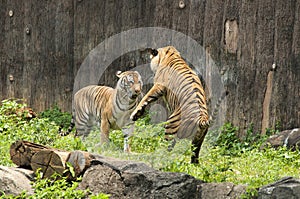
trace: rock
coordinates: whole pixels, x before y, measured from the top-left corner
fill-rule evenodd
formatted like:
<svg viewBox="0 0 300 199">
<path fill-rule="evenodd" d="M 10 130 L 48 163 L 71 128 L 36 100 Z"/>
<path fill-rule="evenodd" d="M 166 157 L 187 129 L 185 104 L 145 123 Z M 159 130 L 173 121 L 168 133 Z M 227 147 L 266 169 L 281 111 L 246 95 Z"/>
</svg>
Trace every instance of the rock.
<svg viewBox="0 0 300 199">
<path fill-rule="evenodd" d="M 240 198 L 241 195 L 245 193 L 246 193 L 246 185 L 234 185 L 233 183 L 227 182 L 223 182 L 225 183 L 203 183 L 199 185 L 198 186 L 198 193 L 197 198 L 200 199 L 233 199 Z"/>
<path fill-rule="evenodd" d="M 262 150 L 265 146 L 269 145 L 275 148 L 279 147 L 280 146 L 285 146 L 292 149 L 295 149 L 300 147 L 300 132 L 299 128 L 294 128 L 296 129 L 282 131 L 277 134 L 270 136 L 262 146 L 261 148 Z"/>
<path fill-rule="evenodd" d="M 79 189 L 84 189 L 88 188 L 95 194 L 102 192 L 107 194 L 111 194 L 111 198 L 178 198 L 196 198 L 197 185 L 201 184 L 202 182 L 189 175 L 183 173 L 161 172 L 150 167 L 143 163 L 119 160 L 111 158 L 105 158 L 98 155 L 97 160 L 93 161 L 93 166 L 87 169 L 79 186 Z"/>
<path fill-rule="evenodd" d="M 258 192 L 258 199 L 299 199 L 300 197 L 300 179 L 296 179 L 292 177 L 286 177 L 274 183 L 261 187 Z"/>
<path fill-rule="evenodd" d="M 34 173 L 32 171 L 24 169 L 11 167 L 0 166 L 0 190 L 4 192 L 6 194 L 18 195 L 24 191 L 24 190 L 29 194 L 33 194 L 33 191 L 30 183 L 33 178 Z"/>
<path fill-rule="evenodd" d="M 174 199 L 179 198 L 208 199 L 231 199 L 240 198 L 240 196 L 246 192 L 246 185 L 235 185 L 229 182 L 223 183 L 204 183 L 200 180 L 198 180 L 191 176 L 183 173 L 161 172 L 150 167 L 143 163 L 137 162 L 118 160 L 120 159 L 109 158 L 97 155 L 94 155 L 97 159 L 91 163 L 94 165 L 86 171 L 79 186 L 80 189 L 84 189 L 88 188 L 95 194 L 102 192 L 107 194 L 111 194 L 111 198 L 170 198 Z"/>
</svg>

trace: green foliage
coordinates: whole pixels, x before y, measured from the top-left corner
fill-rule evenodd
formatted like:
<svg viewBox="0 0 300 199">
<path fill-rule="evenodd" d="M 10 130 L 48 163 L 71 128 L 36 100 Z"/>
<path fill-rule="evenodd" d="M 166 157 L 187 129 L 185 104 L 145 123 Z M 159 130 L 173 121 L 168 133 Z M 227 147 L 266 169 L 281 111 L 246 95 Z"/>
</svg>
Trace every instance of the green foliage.
<svg viewBox="0 0 300 199">
<path fill-rule="evenodd" d="M 94 195 L 88 190 L 83 190 L 77 189 L 78 185 L 79 185 L 79 181 L 74 181 L 70 182 L 65 178 L 67 177 L 62 177 L 56 174 L 54 174 L 51 178 L 47 178 L 43 179 L 42 177 L 42 173 L 38 172 L 37 171 L 35 180 L 32 184 L 32 186 L 34 190 L 34 194 L 30 195 L 28 195 L 24 192 L 18 196 L 4 195 L 0 198 L 4 198 L 33 199 L 45 199 L 43 198 L 51 199 L 55 199 L 59 198 L 64 199 L 68 199 L 72 198 L 81 199 L 88 198 L 86 197 L 97 199 L 109 199 L 109 195 L 101 193 L 102 194 Z M 77 179 L 80 180 L 82 179 Z"/>
<path fill-rule="evenodd" d="M 110 136 L 110 144 L 102 146 L 99 145 L 100 139 L 99 127 L 91 133 L 89 137 L 84 141 L 71 135 L 62 137 L 57 134 L 59 126 L 69 124 L 70 114 L 61 112 L 59 108 L 55 107 L 42 113 L 42 118 L 36 118 L 29 121 L 22 116 L 15 113 L 18 108 L 25 106 L 12 101 L 3 101 L 0 110 L 0 153 L 1 157 L 0 162 L 1 165 L 12 165 L 9 156 L 9 147 L 11 143 L 18 139 L 22 139 L 58 148 L 69 150 L 86 150 L 108 156 L 129 160 L 142 161 L 155 168 L 163 171 L 180 172 L 187 173 L 199 179 L 209 182 L 232 182 L 236 184 L 244 184 L 248 185 L 248 192 L 241 198 L 249 198 L 254 197 L 257 193 L 257 188 L 275 181 L 285 176 L 290 176 L 299 177 L 300 157 L 299 151 L 291 151 L 283 147 L 277 149 L 267 148 L 263 150 L 259 150 L 260 145 L 265 138 L 257 136 L 260 133 L 254 133 L 252 124 L 248 129 L 245 136 L 242 140 L 237 137 L 238 128 L 229 123 L 224 125 L 219 131 L 214 133 L 214 135 L 219 135 L 216 140 L 209 137 L 208 136 L 200 152 L 199 164 L 190 164 L 190 157 L 192 153 L 191 146 L 191 142 L 187 140 L 179 140 L 171 152 L 167 150 L 170 143 L 165 140 L 163 124 L 151 124 L 149 115 L 137 121 L 134 133 L 130 139 L 131 149 L 132 153 L 123 153 L 123 135 L 121 131 L 111 131 Z M 88 191 L 78 192 L 71 193 L 78 184 L 69 184 L 64 178 L 60 182 L 37 180 L 35 187 L 37 195 L 47 198 L 53 197 L 46 194 L 56 194 L 56 190 L 60 190 L 60 194 L 65 194 L 74 198 L 89 194 L 89 198 L 108 198 L 107 195 L 90 196 Z M 271 134 L 276 133 L 277 129 L 270 129 L 266 131 Z M 22 194 L 18 198 L 27 198 L 26 193 Z M 52 196 L 62 198 L 66 197 L 61 195 L 57 196 Z M 77 194 L 72 196 L 67 194 Z M 4 196 L 8 198 L 11 196 Z M 68 119 L 62 119 L 68 117 Z"/>
<path fill-rule="evenodd" d="M 40 114 L 40 117 L 29 120 L 22 114 L 17 113 L 19 109 L 26 107 L 26 104 L 20 104 L 15 100 L 3 100 L 0 109 L 0 153 L 1 157 L 0 161 L 0 165 L 13 166 L 9 156 L 9 148 L 12 143 L 18 140 L 25 140 L 57 148 L 68 150 L 86 150 L 86 148 L 83 144 L 80 138 L 75 138 L 71 136 L 60 137 L 58 133 L 59 125 L 70 123 L 71 115 L 68 113 L 64 113 L 56 106 L 52 109 L 50 109 Z M 33 186 L 35 194 L 29 197 L 25 192 L 16 197 L 9 195 L 2 195 L 0 198 L 85 198 L 89 195 L 90 198 L 102 198 L 104 199 L 109 198 L 108 195 L 102 194 L 96 196 L 90 195 L 89 191 L 76 190 L 78 182 L 69 183 L 65 178 L 58 180 L 42 179 L 40 175 L 38 174 Z M 72 171 L 71 167 L 69 171 Z"/>
<path fill-rule="evenodd" d="M 228 123 L 222 127 L 221 132 L 215 144 L 218 146 L 222 147 L 226 151 L 228 151 L 232 149 L 235 150 L 240 148 L 240 141 L 236 134 L 238 129 L 237 127 L 232 126 L 232 124 Z"/>
<path fill-rule="evenodd" d="M 219 151 L 224 155 L 238 155 L 247 151 L 251 151 L 253 149 L 257 148 L 266 138 L 266 136 L 262 136 L 259 134 L 255 134 L 253 131 L 253 125 L 252 125 L 247 129 L 246 134 L 243 139 L 240 139 L 237 135 L 238 131 L 238 127 L 233 126 L 231 123 L 227 123 L 222 126 L 220 130 L 220 134 L 216 141 L 214 145 L 219 146 L 222 150 L 223 151 Z"/>
<path fill-rule="evenodd" d="M 56 104 L 51 108 L 49 109 L 44 111 L 39 114 L 41 118 L 46 118 L 51 122 L 53 122 L 58 126 L 66 128 L 70 125 L 70 123 L 72 116 L 71 114 L 66 112 L 62 112 L 60 108 L 59 108 L 57 104 Z"/>
<path fill-rule="evenodd" d="M 131 137 L 130 142 L 133 151 L 139 153 L 148 153 L 154 151 L 158 148 L 163 147 L 167 147 L 169 143 L 165 140 L 164 132 L 163 123 L 157 124 L 155 125 L 150 123 L 150 117 L 151 116 L 147 115 L 142 119 L 138 120 L 135 124 L 135 132 L 133 136 Z"/>
<path fill-rule="evenodd" d="M 56 148 L 60 148 L 68 150 L 84 150 L 86 149 L 79 138 L 75 138 L 71 136 L 61 137 L 58 135 L 58 131 L 59 127 L 54 121 L 51 121 L 47 118 L 34 118 L 30 120 L 26 118 L 21 114 L 17 114 L 17 110 L 21 108 L 26 107 L 26 104 L 18 104 L 16 100 L 3 100 L 0 109 L 0 154 L 2 158 L 0 160 L 0 165 L 12 166 L 12 163 L 9 156 L 9 148 L 12 143 L 18 140 L 25 140 L 36 143 L 50 146 Z M 54 113 L 57 113 L 57 109 L 54 109 Z M 67 113 L 62 113 L 65 115 Z M 47 112 L 50 114 L 50 111 Z"/>
<path fill-rule="evenodd" d="M 78 186 L 78 182 L 74 181 L 70 183 L 69 183 L 65 177 L 55 176 L 55 175 L 51 178 L 47 178 L 43 179 L 41 173 L 37 172 L 37 175 L 35 180 L 33 184 L 34 193 L 35 194 L 28 197 L 29 198 L 35 199 L 44 198 L 54 199 L 59 198 L 85 198 L 88 194 L 88 190 L 75 190 Z"/>
<path fill-rule="evenodd" d="M 151 166 L 162 171 L 181 172 L 187 173 L 199 179 L 209 182 L 232 182 L 236 184 L 244 184 L 248 185 L 248 193 L 244 197 L 255 196 L 256 192 L 256 188 L 273 182 L 285 176 L 299 176 L 299 162 L 300 156 L 298 151 L 293 152 L 285 148 L 276 149 L 268 148 L 263 151 L 259 150 L 261 144 L 265 137 L 259 137 L 257 133 L 253 135 L 253 129 L 251 125 L 248 129 L 245 138 L 241 141 L 237 136 L 237 132 L 238 128 L 229 123 L 224 125 L 220 130 L 220 135 L 216 141 L 212 143 L 208 140 L 209 146 L 204 146 L 200 152 L 199 164 L 190 164 L 190 157 L 192 153 L 190 141 L 184 140 L 179 140 L 172 151 L 167 150 L 169 144 L 164 138 L 163 131 L 163 124 L 150 124 L 148 116 L 137 121 L 134 135 L 130 138 L 132 154 L 122 153 L 123 143 L 123 134 L 119 131 L 112 131 L 110 136 L 111 144 L 105 147 L 96 146 L 100 139 L 100 131 L 93 131 L 91 138 L 86 139 L 86 144 L 89 145 L 88 150 L 108 156 L 129 160 L 134 160 L 146 162 Z"/>
</svg>

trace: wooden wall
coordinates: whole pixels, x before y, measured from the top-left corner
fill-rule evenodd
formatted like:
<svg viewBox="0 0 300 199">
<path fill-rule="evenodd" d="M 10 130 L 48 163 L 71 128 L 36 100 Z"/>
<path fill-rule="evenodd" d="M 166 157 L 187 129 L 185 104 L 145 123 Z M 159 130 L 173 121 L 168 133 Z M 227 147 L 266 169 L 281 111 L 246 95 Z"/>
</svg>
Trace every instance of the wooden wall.
<svg viewBox="0 0 300 199">
<path fill-rule="evenodd" d="M 36 110 L 41 111 L 56 103 L 66 111 L 71 110 L 73 84 L 77 71 L 85 58 L 99 43 L 116 34 L 129 29 L 141 27 L 163 27 L 181 32 L 193 38 L 205 48 L 206 53 L 210 55 L 223 75 L 225 87 L 230 93 L 228 97 L 226 115 L 227 120 L 240 127 L 241 137 L 252 124 L 255 132 L 267 128 L 274 128 L 276 123 L 280 123 L 282 129 L 300 127 L 300 0 L 266 0 L 262 1 L 256 0 L 146 0 L 30 0 L 23 1 L 15 0 L 0 0 L 0 99 L 11 98 L 23 98 Z M 135 52 L 117 59 L 106 72 L 105 78 L 101 80 L 105 84 L 114 85 L 115 79 L 110 74 L 117 69 L 129 70 L 132 66 L 132 60 L 143 62 L 139 52 Z"/>
</svg>

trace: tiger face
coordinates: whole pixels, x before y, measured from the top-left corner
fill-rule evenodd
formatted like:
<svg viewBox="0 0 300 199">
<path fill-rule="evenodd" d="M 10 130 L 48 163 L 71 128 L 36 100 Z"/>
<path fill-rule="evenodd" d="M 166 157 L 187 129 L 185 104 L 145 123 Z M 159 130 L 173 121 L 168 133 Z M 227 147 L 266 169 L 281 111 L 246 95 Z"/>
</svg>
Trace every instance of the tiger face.
<svg viewBox="0 0 300 199">
<path fill-rule="evenodd" d="M 158 68 L 159 67 L 163 67 L 164 65 L 164 61 L 168 60 L 168 58 L 172 56 L 176 57 L 180 57 L 180 53 L 172 46 L 165 46 L 167 47 L 160 48 L 156 50 L 157 49 L 152 49 L 151 52 L 150 57 L 151 61 L 150 65 L 151 69 L 155 74 Z"/>
<path fill-rule="evenodd" d="M 117 88 L 118 87 L 120 88 L 124 91 L 125 91 L 130 99 L 136 99 L 141 93 L 143 84 L 141 78 L 140 74 L 136 71 L 126 71 L 124 72 L 118 71 L 116 74 L 119 79 Z"/>
</svg>

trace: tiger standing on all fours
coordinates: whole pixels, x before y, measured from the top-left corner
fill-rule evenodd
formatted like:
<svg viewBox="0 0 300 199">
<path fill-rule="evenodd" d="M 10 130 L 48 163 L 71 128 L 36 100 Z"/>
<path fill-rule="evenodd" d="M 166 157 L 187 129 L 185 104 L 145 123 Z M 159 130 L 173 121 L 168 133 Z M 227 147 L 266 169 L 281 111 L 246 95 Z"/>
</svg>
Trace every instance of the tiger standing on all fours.
<svg viewBox="0 0 300 199">
<path fill-rule="evenodd" d="M 191 163 L 198 163 L 199 151 L 209 126 L 209 118 L 207 109 L 205 93 L 199 78 L 196 74 L 186 63 L 175 48 L 171 46 L 166 47 L 157 49 L 158 50 L 152 49 L 150 57 L 151 61 L 150 67 L 155 74 L 154 79 L 154 85 L 143 98 L 137 107 L 133 112 L 130 117 L 134 121 L 138 119 L 143 113 L 146 106 L 160 97 L 163 97 L 169 108 L 171 113 L 165 126 L 165 132 L 166 136 L 171 135 L 175 135 L 178 139 L 188 138 L 192 139 L 192 144 L 194 147 L 193 154 L 191 158 Z"/>
<path fill-rule="evenodd" d="M 100 121 L 101 138 L 101 144 L 109 141 L 109 129 L 122 129 L 124 136 L 124 151 L 129 153 L 130 149 L 128 142 L 128 139 L 134 130 L 134 122 L 129 119 L 130 115 L 136 107 L 141 98 L 141 94 L 143 83 L 140 74 L 136 71 L 127 71 L 123 72 L 119 71 L 116 74 L 119 79 L 115 89 L 105 86 L 99 86 L 93 85 L 82 88 L 74 95 L 74 111 L 73 115 L 75 122 L 75 126 L 77 131 L 77 135 L 87 137 L 92 128 L 96 123 L 96 121 Z"/>
</svg>

